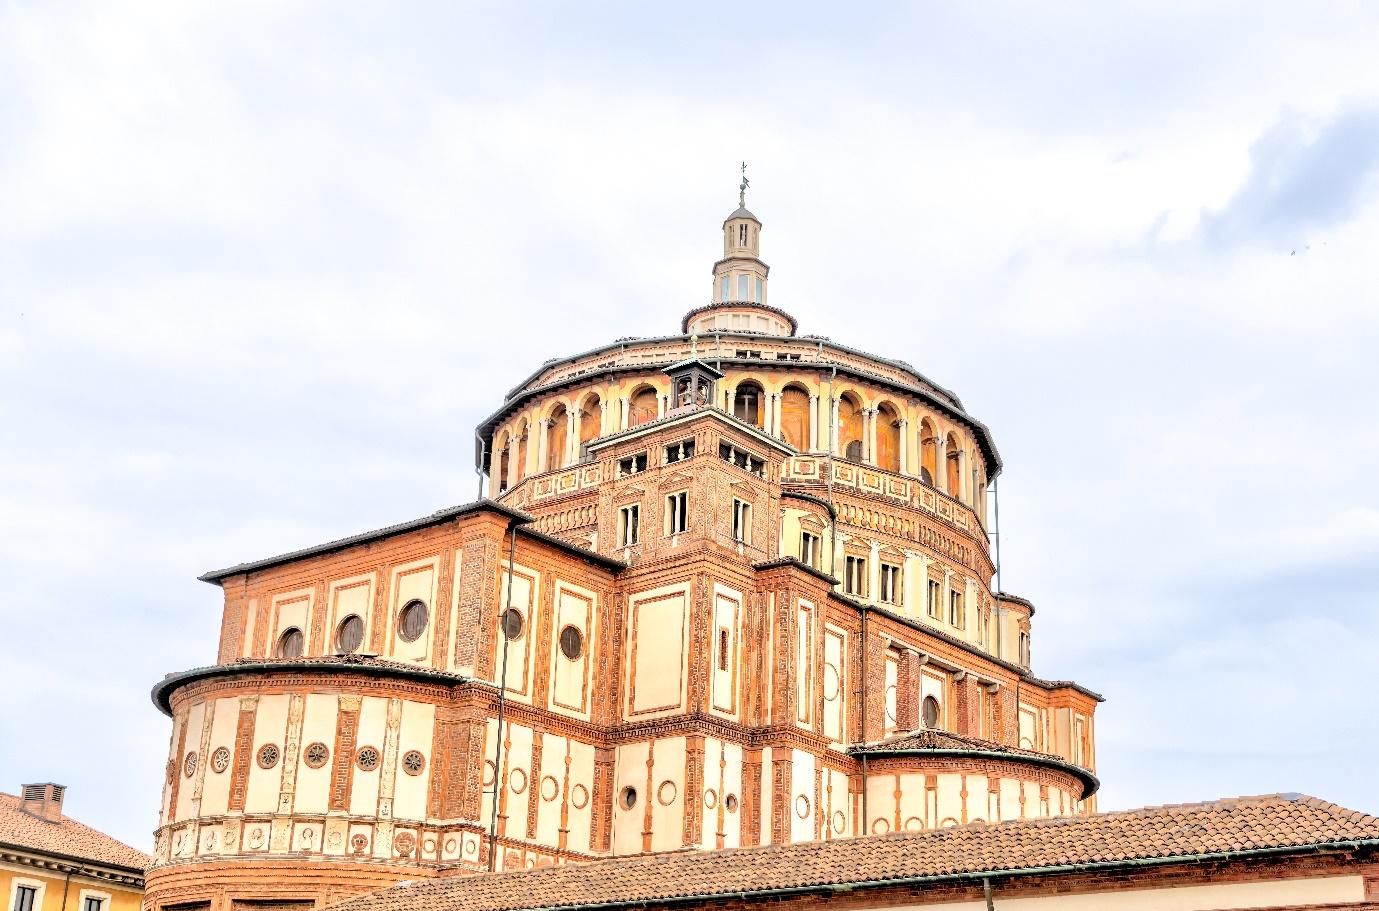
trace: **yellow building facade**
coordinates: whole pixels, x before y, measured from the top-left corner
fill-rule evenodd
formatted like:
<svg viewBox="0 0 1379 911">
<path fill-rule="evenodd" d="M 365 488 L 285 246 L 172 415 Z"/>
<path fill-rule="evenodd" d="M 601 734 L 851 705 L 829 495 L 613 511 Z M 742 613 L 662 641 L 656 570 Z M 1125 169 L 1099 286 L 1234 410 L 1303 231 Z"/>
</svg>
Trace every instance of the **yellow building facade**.
<svg viewBox="0 0 1379 911">
<path fill-rule="evenodd" d="M 45 783 L 24 785 L 19 795 L 0 794 L 0 892 L 8 911 L 139 911 L 144 895 L 144 870 L 152 858 L 62 814 L 65 789 L 60 785 Z"/>
</svg>

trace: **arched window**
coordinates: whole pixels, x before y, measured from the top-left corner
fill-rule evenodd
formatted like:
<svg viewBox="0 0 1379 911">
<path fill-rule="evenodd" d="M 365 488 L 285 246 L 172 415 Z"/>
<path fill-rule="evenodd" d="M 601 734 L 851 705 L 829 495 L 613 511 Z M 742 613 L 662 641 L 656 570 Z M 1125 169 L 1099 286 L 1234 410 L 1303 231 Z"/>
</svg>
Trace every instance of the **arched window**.
<svg viewBox="0 0 1379 911">
<path fill-rule="evenodd" d="M 581 407 L 579 419 L 579 438 L 582 459 L 584 445 L 600 436 L 601 410 L 601 398 L 597 395 L 589 395 Z"/>
<path fill-rule="evenodd" d="M 810 429 L 812 416 L 809 407 L 810 401 L 808 393 L 798 386 L 789 386 L 783 392 L 781 398 L 781 428 L 784 438 L 789 444 L 802 451 L 808 451 L 811 445 Z"/>
<path fill-rule="evenodd" d="M 899 417 L 894 408 L 887 402 L 879 406 L 877 417 L 876 440 L 877 450 L 875 460 L 877 467 L 897 473 L 901 471 L 900 458 L 900 428 Z"/>
<path fill-rule="evenodd" d="M 950 433 L 947 438 L 946 445 L 946 493 L 957 499 L 961 493 L 961 472 L 962 453 L 959 442 L 954 434 Z"/>
<path fill-rule="evenodd" d="M 496 486 L 499 493 L 504 492 L 508 487 L 509 472 L 511 459 L 508 439 L 505 435 L 498 447 L 497 471 Z"/>
<path fill-rule="evenodd" d="M 305 640 L 303 632 L 298 627 L 291 627 L 283 631 L 278 640 L 275 651 L 276 657 L 288 659 L 301 657 L 304 651 Z"/>
<path fill-rule="evenodd" d="M 364 632 L 364 624 L 362 618 L 357 614 L 350 614 L 339 623 L 336 633 L 336 647 L 338 652 L 342 654 L 350 654 L 356 651 L 362 645 Z"/>
<path fill-rule="evenodd" d="M 635 427 L 656 419 L 658 414 L 658 400 L 656 391 L 653 387 L 644 386 L 635 392 L 630 400 L 628 422 L 628 427 Z"/>
<path fill-rule="evenodd" d="M 938 469 L 937 462 L 937 438 L 933 424 L 926 418 L 921 422 L 919 434 L 921 450 L 921 463 L 920 478 L 923 482 L 932 486 L 936 483 Z"/>
<path fill-rule="evenodd" d="M 845 393 L 840 400 L 838 410 L 838 443 L 844 457 L 851 461 L 861 461 L 862 449 L 862 420 L 860 404 L 854 396 Z"/>
<path fill-rule="evenodd" d="M 1028 668 L 1030 664 L 1030 640 L 1028 632 L 1022 631 L 1019 634 L 1018 644 L 1019 652 L 1019 662 L 1023 667 Z"/>
<path fill-rule="evenodd" d="M 565 405 L 557 405 L 548 419 L 548 425 L 546 429 L 546 466 L 549 471 L 563 467 L 565 463 L 565 453 L 567 441 L 568 418 Z"/>
<path fill-rule="evenodd" d="M 758 427 L 762 427 L 762 404 L 764 396 L 762 389 L 758 384 L 752 381 L 747 381 L 738 385 L 734 397 L 733 414 L 740 420 Z"/>
</svg>

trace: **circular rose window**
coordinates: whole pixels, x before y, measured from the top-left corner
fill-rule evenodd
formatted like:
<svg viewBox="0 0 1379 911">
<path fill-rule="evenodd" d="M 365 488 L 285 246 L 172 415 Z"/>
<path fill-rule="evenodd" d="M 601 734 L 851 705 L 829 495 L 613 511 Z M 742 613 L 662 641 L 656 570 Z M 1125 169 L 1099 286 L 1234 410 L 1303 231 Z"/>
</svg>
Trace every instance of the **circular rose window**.
<svg viewBox="0 0 1379 911">
<path fill-rule="evenodd" d="M 377 768 L 379 764 L 380 758 L 379 752 L 375 747 L 367 746 L 360 749 L 356 755 L 356 762 L 359 768 L 364 771 L 371 771 Z"/>
<path fill-rule="evenodd" d="M 194 774 L 198 764 L 198 754 L 194 751 L 187 754 L 184 761 L 184 775 L 189 778 Z"/>
<path fill-rule="evenodd" d="M 310 769 L 318 769 L 324 766 L 329 758 L 330 752 L 328 747 L 324 743 L 318 742 L 314 742 L 305 749 L 303 755 L 305 763 Z"/>
<path fill-rule="evenodd" d="M 407 752 L 403 757 L 402 764 L 404 771 L 409 775 L 415 776 L 421 774 L 425 767 L 426 761 L 422 753 L 415 750 Z"/>
<path fill-rule="evenodd" d="M 274 767 L 278 763 L 280 756 L 280 751 L 277 745 L 273 744 L 266 744 L 258 750 L 257 761 L 259 766 L 264 769 L 269 769 Z"/>
<path fill-rule="evenodd" d="M 228 748 L 222 746 L 216 749 L 213 753 L 211 759 L 211 768 L 214 773 L 222 773 L 228 768 L 231 758 L 231 754 Z"/>
</svg>

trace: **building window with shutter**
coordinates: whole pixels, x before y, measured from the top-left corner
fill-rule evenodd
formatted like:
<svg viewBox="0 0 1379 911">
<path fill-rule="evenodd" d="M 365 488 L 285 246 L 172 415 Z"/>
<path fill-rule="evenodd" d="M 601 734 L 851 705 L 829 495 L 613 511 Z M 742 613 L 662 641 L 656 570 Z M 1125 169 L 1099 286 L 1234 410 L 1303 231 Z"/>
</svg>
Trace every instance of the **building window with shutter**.
<svg viewBox="0 0 1379 911">
<path fill-rule="evenodd" d="M 965 613 L 963 595 L 961 591 L 955 590 L 950 592 L 949 611 L 949 624 L 958 629 L 963 629 L 965 626 Z"/>
<path fill-rule="evenodd" d="M 639 503 L 620 508 L 619 513 L 619 547 L 627 547 L 639 544 Z"/>
<path fill-rule="evenodd" d="M 83 911 L 102 911 L 104 903 L 104 899 L 96 896 L 87 896 L 84 901 L 83 906 Z"/>
<path fill-rule="evenodd" d="M 746 544 L 751 544 L 751 505 L 739 499 L 734 499 L 733 503 L 732 526 L 732 532 L 733 540 Z"/>
<path fill-rule="evenodd" d="M 24 885 L 18 885 L 15 891 L 14 902 L 12 911 L 38 911 L 35 907 L 35 900 L 37 893 L 37 888 L 32 886 Z"/>
<path fill-rule="evenodd" d="M 865 598 L 867 594 L 866 589 L 866 559 L 862 557 L 848 556 L 845 559 L 844 589 L 845 593 L 859 597 Z"/>
<path fill-rule="evenodd" d="M 900 566 L 882 563 L 880 567 L 880 600 L 888 604 L 897 605 L 901 603 L 901 585 Z"/>
<path fill-rule="evenodd" d="M 687 532 L 687 490 L 669 495 L 666 499 L 666 535 L 673 535 Z"/>
</svg>

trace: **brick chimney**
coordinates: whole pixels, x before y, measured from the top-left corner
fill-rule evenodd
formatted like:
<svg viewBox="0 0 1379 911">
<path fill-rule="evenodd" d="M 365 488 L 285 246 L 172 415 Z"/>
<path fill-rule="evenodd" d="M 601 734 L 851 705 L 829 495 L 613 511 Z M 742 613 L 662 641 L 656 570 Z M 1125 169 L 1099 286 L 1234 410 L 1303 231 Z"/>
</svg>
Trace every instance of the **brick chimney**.
<svg viewBox="0 0 1379 911">
<path fill-rule="evenodd" d="M 52 821 L 59 821 L 62 817 L 62 804 L 66 786 L 50 783 L 26 784 L 21 787 L 22 809 L 34 815 Z"/>
</svg>

